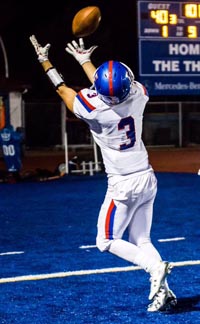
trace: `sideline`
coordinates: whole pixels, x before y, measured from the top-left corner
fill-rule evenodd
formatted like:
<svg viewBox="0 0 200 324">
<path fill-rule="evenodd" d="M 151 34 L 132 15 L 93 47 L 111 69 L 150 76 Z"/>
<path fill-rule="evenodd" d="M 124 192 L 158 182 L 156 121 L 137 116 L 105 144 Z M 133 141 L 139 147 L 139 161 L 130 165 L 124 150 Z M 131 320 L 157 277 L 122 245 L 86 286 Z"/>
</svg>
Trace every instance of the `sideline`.
<svg viewBox="0 0 200 324">
<path fill-rule="evenodd" d="M 0 279 L 0 283 L 18 282 L 22 281 L 43 280 L 45 279 L 60 278 L 75 276 L 89 275 L 94 274 L 101 274 L 108 273 L 121 272 L 132 271 L 141 270 L 142 268 L 138 266 L 128 266 L 126 267 L 105 268 L 100 269 L 84 270 L 61 272 L 46 274 L 30 275 L 18 276 L 14 277 L 2 278 Z M 200 265 L 200 260 L 190 260 L 192 261 L 171 262 L 172 266 L 175 267 L 187 266 Z"/>
</svg>

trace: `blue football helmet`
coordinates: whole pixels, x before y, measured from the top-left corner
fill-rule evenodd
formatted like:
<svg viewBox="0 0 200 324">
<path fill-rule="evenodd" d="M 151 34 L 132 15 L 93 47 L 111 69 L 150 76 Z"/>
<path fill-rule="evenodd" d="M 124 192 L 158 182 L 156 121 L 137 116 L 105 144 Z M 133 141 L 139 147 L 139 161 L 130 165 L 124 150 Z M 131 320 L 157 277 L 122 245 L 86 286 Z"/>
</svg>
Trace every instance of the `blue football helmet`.
<svg viewBox="0 0 200 324">
<path fill-rule="evenodd" d="M 134 79 L 134 76 L 132 72 L 129 67 L 122 63 L 117 61 L 107 61 L 100 66 L 96 71 L 94 75 L 94 86 L 97 92 L 100 99 L 109 105 L 115 105 L 120 103 L 124 101 L 128 96 L 130 92 L 131 85 Z"/>
</svg>

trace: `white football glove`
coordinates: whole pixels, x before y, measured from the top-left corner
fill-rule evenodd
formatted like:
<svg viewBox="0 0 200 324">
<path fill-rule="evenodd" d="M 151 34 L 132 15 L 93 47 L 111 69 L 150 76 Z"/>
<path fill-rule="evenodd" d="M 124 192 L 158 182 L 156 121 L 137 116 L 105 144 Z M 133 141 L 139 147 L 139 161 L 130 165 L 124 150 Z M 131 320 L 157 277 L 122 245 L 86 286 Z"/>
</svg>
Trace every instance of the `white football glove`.
<svg viewBox="0 0 200 324">
<path fill-rule="evenodd" d="M 87 62 L 89 62 L 91 61 L 90 57 L 93 52 L 98 46 L 95 45 L 89 48 L 90 49 L 85 49 L 85 44 L 84 46 L 83 38 L 79 38 L 79 44 L 74 40 L 73 39 L 72 43 L 68 43 L 66 48 L 65 49 L 68 53 L 72 55 L 78 61 L 80 65 L 82 65 Z"/>
<path fill-rule="evenodd" d="M 29 37 L 30 40 L 35 50 L 37 55 L 38 55 L 38 59 L 40 63 L 41 63 L 48 60 L 48 52 L 51 45 L 49 44 L 45 45 L 47 46 L 42 47 L 38 42 L 35 36 L 36 35 L 33 35 Z"/>
</svg>

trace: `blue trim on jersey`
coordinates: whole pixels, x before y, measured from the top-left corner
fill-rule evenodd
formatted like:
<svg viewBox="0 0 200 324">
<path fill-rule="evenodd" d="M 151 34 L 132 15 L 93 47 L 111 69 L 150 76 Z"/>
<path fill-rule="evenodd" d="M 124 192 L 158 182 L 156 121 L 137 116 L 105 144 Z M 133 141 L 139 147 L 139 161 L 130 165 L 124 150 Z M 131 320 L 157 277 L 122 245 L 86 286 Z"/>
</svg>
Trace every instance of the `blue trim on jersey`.
<svg viewBox="0 0 200 324">
<path fill-rule="evenodd" d="M 77 99 L 79 100 L 82 105 L 89 113 L 96 109 L 93 105 L 90 104 L 82 94 L 80 91 L 77 95 Z"/>
</svg>

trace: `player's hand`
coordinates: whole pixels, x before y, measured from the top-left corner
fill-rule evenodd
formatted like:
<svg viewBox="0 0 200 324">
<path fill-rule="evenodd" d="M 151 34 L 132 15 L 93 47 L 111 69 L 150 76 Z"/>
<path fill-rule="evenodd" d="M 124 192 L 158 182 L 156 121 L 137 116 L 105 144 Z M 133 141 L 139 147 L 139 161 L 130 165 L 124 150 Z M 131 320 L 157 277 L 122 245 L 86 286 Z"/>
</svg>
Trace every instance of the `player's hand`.
<svg viewBox="0 0 200 324">
<path fill-rule="evenodd" d="M 48 52 L 51 45 L 49 44 L 48 44 L 43 47 L 39 44 L 35 36 L 36 35 L 31 35 L 33 36 L 29 36 L 31 37 L 29 38 L 33 46 L 38 57 L 39 62 L 41 63 L 48 60 Z"/>
<path fill-rule="evenodd" d="M 80 65 L 82 65 L 87 62 L 89 62 L 91 61 L 90 57 L 93 52 L 98 46 L 95 45 L 89 48 L 90 49 L 85 49 L 85 44 L 84 46 L 83 38 L 79 38 L 79 44 L 74 40 L 70 43 L 68 43 L 66 48 L 65 49 L 68 53 L 72 55 L 78 61 Z"/>
</svg>

